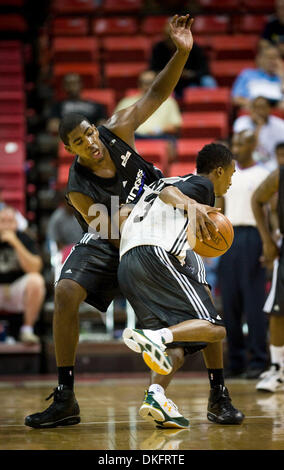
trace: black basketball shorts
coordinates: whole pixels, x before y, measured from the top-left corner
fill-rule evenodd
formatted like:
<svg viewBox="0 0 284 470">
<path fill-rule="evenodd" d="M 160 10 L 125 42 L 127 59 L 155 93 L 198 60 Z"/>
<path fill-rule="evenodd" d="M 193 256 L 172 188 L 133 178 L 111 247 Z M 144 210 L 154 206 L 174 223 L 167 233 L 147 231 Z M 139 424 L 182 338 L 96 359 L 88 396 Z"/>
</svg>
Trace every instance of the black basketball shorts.
<svg viewBox="0 0 284 470">
<path fill-rule="evenodd" d="M 112 301 L 120 293 L 117 276 L 117 272 L 119 261 L 119 253 L 117 249 L 106 240 L 97 239 L 93 239 L 91 235 L 86 233 L 83 237 L 80 242 L 73 247 L 62 268 L 58 282 L 63 279 L 71 279 L 79 284 L 87 290 L 87 297 L 84 301 L 96 308 L 101 312 L 105 312 Z"/>
<path fill-rule="evenodd" d="M 133 308 L 142 328 L 155 330 L 165 327 L 171 326 L 190 319 L 202 319 L 217 325 L 225 326 L 222 319 L 216 311 L 209 294 L 205 287 L 206 283 L 198 282 L 199 275 L 194 272 L 188 263 L 182 266 L 175 256 L 169 254 L 161 247 L 147 245 L 133 248 L 122 257 L 118 270 L 118 278 L 121 291 L 129 301 Z M 181 346 L 190 349 L 187 351 L 192 353 L 190 346 L 194 343 L 171 343 L 167 347 L 174 347 Z M 207 343 L 199 343 L 201 347 L 197 347 L 197 350 L 203 349 Z"/>
</svg>

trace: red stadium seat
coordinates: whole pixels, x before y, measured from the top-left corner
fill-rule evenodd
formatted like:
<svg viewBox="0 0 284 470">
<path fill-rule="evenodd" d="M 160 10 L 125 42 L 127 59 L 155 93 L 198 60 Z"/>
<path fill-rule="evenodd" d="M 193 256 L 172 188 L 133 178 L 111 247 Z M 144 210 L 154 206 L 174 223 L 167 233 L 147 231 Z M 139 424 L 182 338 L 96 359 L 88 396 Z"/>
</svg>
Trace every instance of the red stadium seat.
<svg viewBox="0 0 284 470">
<path fill-rule="evenodd" d="M 201 138 L 222 139 L 227 138 L 228 134 L 228 117 L 226 112 L 193 112 L 191 113 L 187 112 L 182 114 L 183 121 L 182 123 L 181 134 L 181 138 Z"/>
<path fill-rule="evenodd" d="M 193 161 L 195 162 L 198 152 L 206 145 L 211 143 L 212 139 L 208 138 L 200 139 L 184 139 L 180 138 L 177 142 L 177 154 L 178 162 L 188 162 Z"/>
<path fill-rule="evenodd" d="M 0 167 L 1 171 L 8 166 L 23 170 L 22 169 L 26 158 L 26 152 L 24 143 L 20 140 L 13 140 L 1 139 L 0 144 Z"/>
<path fill-rule="evenodd" d="M 3 14 L 3 12 L 0 16 L 0 31 L 11 32 L 23 33 L 27 32 L 28 28 L 27 23 L 23 15 L 17 14 Z"/>
<path fill-rule="evenodd" d="M 120 1 L 114 0 L 104 0 L 102 6 L 104 13 L 116 13 L 129 12 L 138 13 L 141 9 L 143 6 L 143 0 L 118 0 Z"/>
<path fill-rule="evenodd" d="M 182 176 L 193 173 L 194 175 L 196 171 L 196 166 L 195 162 L 189 161 L 191 162 L 181 163 L 172 163 L 169 169 L 169 175 L 170 177 L 177 176 Z"/>
<path fill-rule="evenodd" d="M 230 20 L 228 16 L 222 15 L 217 15 L 213 16 L 198 16 L 194 21 L 192 28 L 193 34 L 206 34 L 204 35 L 213 34 L 224 34 L 229 33 L 230 24 Z"/>
<path fill-rule="evenodd" d="M 102 40 L 102 46 L 104 61 L 107 62 L 132 62 L 147 61 L 150 53 L 151 45 L 147 37 L 142 36 L 122 37 L 117 37 L 107 37 Z"/>
<path fill-rule="evenodd" d="M 23 91 L 1 91 L 1 88 L 0 91 L 0 115 L 10 114 L 14 115 L 15 114 L 23 114 L 25 111 L 25 96 Z"/>
<path fill-rule="evenodd" d="M 24 140 L 26 136 L 26 126 L 25 117 L 21 115 L 0 115 L 0 140 Z"/>
<path fill-rule="evenodd" d="M 92 24 L 92 31 L 94 35 L 98 36 L 102 36 L 125 35 L 123 34 L 129 35 L 133 34 L 133 35 L 138 33 L 138 22 L 136 18 L 130 17 L 106 17 L 104 18 L 97 18 L 93 19 Z"/>
<path fill-rule="evenodd" d="M 211 72 L 220 87 L 231 87 L 234 81 L 241 71 L 247 68 L 255 68 L 255 61 L 251 60 L 228 60 L 220 61 L 211 60 Z"/>
<path fill-rule="evenodd" d="M 24 86 L 24 81 L 23 76 L 19 75 L 17 76 L 11 75 L 1 76 L 1 71 L 0 74 L 0 90 L 3 91 L 8 91 L 23 90 Z"/>
<path fill-rule="evenodd" d="M 6 166 L 2 169 L 1 167 L 0 178 L 0 192 L 1 194 L 1 190 L 18 190 L 24 192 L 25 192 L 25 186 L 26 180 L 24 170 L 23 168 L 17 169 L 15 169 L 15 167 Z"/>
<path fill-rule="evenodd" d="M 75 41 L 74 38 L 68 37 L 57 37 L 53 39 L 52 48 L 52 54 L 54 62 L 60 63 L 69 62 L 90 62 L 98 60 L 99 54 L 99 45 L 97 39 L 92 37 L 77 37 Z"/>
<path fill-rule="evenodd" d="M 58 167 L 57 182 L 57 188 L 60 189 L 64 188 L 66 185 L 68 181 L 69 172 L 70 166 L 69 162 L 68 164 L 62 164 Z"/>
<path fill-rule="evenodd" d="M 259 40 L 259 35 L 243 35 L 239 34 L 239 35 L 216 36 L 212 38 L 212 48 L 214 55 L 215 60 L 243 60 L 254 59 L 257 51 L 257 47 Z"/>
<path fill-rule="evenodd" d="M 148 140 L 140 139 L 136 139 L 135 144 L 137 151 L 145 160 L 150 162 L 157 166 L 166 176 L 168 169 L 169 151 L 169 145 L 167 140 L 154 140 L 150 139 Z"/>
<path fill-rule="evenodd" d="M 204 13 L 211 12 L 229 12 L 238 11 L 238 10 L 240 6 L 240 0 L 199 0 L 199 5 Z"/>
<path fill-rule="evenodd" d="M 81 93 L 82 98 L 88 100 L 95 101 L 102 104 L 106 106 L 108 116 L 111 116 L 115 107 L 116 103 L 116 98 L 114 90 L 110 89 L 84 89 Z"/>
<path fill-rule="evenodd" d="M 200 87 L 202 88 L 197 87 L 197 88 L 185 88 L 181 106 L 183 111 L 193 112 L 194 111 L 224 111 L 228 112 L 230 108 L 230 88 L 218 88 L 212 89 L 206 88 Z"/>
<path fill-rule="evenodd" d="M 268 15 L 255 15 L 247 14 L 245 15 L 233 17 L 233 29 L 235 33 L 256 34 L 260 34 L 263 30 L 266 23 L 268 19 Z"/>
<path fill-rule="evenodd" d="M 79 14 L 94 13 L 101 8 L 94 0 L 53 0 L 52 5 L 52 11 L 56 14 Z"/>
<path fill-rule="evenodd" d="M 137 87 L 138 77 L 140 73 L 147 69 L 147 62 L 139 62 L 137 63 L 113 63 L 105 65 L 105 76 L 106 84 L 107 88 L 113 88 L 117 93 L 117 98 L 123 96 L 126 89 L 131 88 Z"/>
<path fill-rule="evenodd" d="M 66 164 L 71 164 L 74 158 L 74 155 L 70 153 L 66 150 L 63 142 L 61 141 L 60 140 L 58 147 L 58 156 L 60 164 L 60 166 Z"/>
<path fill-rule="evenodd" d="M 70 63 L 65 63 L 55 64 L 53 68 L 54 81 L 56 90 L 58 96 L 62 91 L 62 80 L 65 75 L 69 73 L 77 73 L 81 76 L 83 83 L 83 87 L 88 88 L 96 88 L 100 86 L 101 78 L 100 66 L 96 63 L 85 63 L 74 62 Z"/>
<path fill-rule="evenodd" d="M 0 63 L 0 74 L 1 78 L 6 77 L 4 76 L 15 77 L 21 77 L 23 80 L 23 68 L 21 63 L 11 63 L 7 64 L 5 63 Z"/>
<path fill-rule="evenodd" d="M 54 36 L 87 36 L 89 29 L 88 19 L 83 17 L 58 17 L 53 19 L 51 26 L 51 34 Z"/>
<path fill-rule="evenodd" d="M 18 40 L 1 40 L 0 43 L 0 50 L 8 50 L 6 49 L 12 50 L 16 49 L 18 50 L 22 50 L 22 42 Z"/>
<path fill-rule="evenodd" d="M 6 204 L 11 206 L 18 210 L 23 214 L 25 214 L 26 208 L 26 196 L 24 191 L 18 190 L 12 190 L 4 189 L 1 193 L 1 195 Z"/>
<path fill-rule="evenodd" d="M 164 30 L 169 18 L 169 16 L 149 16 L 142 20 L 142 22 L 140 28 L 142 34 L 149 35 L 154 35 L 163 34 Z"/>
<path fill-rule="evenodd" d="M 3 49 L 5 48 L 0 48 L 0 63 L 9 64 L 13 64 L 17 65 L 18 64 L 22 65 L 23 60 L 22 53 L 21 49 L 15 48 L 10 49 L 12 48 Z"/>
<path fill-rule="evenodd" d="M 272 13 L 274 12 L 275 4 L 275 0 L 242 0 L 243 5 L 244 9 L 248 12 L 252 12 L 261 13 L 263 12 L 268 13 Z"/>
</svg>

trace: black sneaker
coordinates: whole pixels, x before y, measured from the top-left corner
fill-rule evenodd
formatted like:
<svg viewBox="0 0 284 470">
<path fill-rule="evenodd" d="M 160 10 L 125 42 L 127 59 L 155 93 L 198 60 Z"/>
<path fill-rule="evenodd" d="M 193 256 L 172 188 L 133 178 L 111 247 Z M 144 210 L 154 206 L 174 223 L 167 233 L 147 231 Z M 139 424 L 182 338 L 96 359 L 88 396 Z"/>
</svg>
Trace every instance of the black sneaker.
<svg viewBox="0 0 284 470">
<path fill-rule="evenodd" d="M 215 387 L 210 390 L 210 394 L 208 402 L 208 409 L 207 418 L 211 421 L 220 424 L 241 424 L 244 418 L 244 414 L 235 408 L 231 403 L 231 399 L 229 395 L 228 389 L 225 387 Z"/>
<path fill-rule="evenodd" d="M 65 426 L 78 424 L 80 421 L 80 410 L 73 391 L 62 385 L 56 387 L 50 396 L 45 399 L 48 400 L 52 397 L 54 397 L 53 403 L 44 411 L 30 415 L 25 418 L 25 425 L 34 428 L 53 428 L 59 426 Z"/>
</svg>

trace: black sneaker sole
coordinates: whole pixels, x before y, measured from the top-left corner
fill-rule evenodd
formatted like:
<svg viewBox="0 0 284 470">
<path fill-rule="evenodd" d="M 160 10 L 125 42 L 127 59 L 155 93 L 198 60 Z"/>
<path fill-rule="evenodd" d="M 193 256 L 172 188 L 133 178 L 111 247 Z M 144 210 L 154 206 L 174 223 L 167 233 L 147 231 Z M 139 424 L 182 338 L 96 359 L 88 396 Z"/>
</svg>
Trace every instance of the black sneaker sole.
<svg viewBox="0 0 284 470">
<path fill-rule="evenodd" d="M 225 420 L 210 412 L 208 412 L 207 415 L 208 420 L 215 423 L 219 424 L 228 425 L 236 425 L 241 424 L 244 418 L 244 416 L 237 417 Z"/>
<path fill-rule="evenodd" d="M 43 423 L 34 423 L 30 422 L 26 417 L 25 421 L 25 425 L 29 427 L 31 427 L 35 429 L 42 429 L 53 428 L 61 426 L 69 426 L 78 424 L 81 420 L 79 416 L 70 416 L 54 422 L 50 422 L 45 424 Z"/>
</svg>

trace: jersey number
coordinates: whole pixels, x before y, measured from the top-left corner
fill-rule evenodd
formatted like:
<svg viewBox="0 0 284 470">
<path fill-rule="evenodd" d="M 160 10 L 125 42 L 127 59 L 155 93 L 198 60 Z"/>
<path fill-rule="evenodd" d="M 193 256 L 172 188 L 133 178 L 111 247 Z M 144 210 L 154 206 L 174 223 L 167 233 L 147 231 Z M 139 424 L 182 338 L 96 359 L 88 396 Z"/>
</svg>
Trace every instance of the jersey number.
<svg viewBox="0 0 284 470">
<path fill-rule="evenodd" d="M 145 198 L 145 202 L 148 203 L 142 216 L 138 216 L 137 214 L 133 220 L 133 222 L 136 223 L 140 222 L 145 219 L 156 198 L 159 195 L 156 193 L 152 193 Z"/>
</svg>

